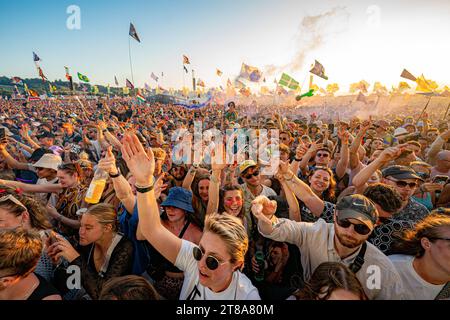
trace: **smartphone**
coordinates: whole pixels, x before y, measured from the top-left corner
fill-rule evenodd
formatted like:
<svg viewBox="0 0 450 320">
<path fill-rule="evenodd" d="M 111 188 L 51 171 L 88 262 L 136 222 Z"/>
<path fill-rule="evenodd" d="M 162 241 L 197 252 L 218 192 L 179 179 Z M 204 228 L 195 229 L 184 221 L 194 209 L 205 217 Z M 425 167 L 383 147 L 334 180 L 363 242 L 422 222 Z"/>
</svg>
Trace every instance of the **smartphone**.
<svg viewBox="0 0 450 320">
<path fill-rule="evenodd" d="M 440 185 L 445 185 L 447 182 L 449 178 L 447 177 L 449 176 L 441 175 L 436 175 L 433 179 L 433 183 L 442 184 Z"/>
<path fill-rule="evenodd" d="M 1 129 L 0 127 L 0 140 L 4 140 L 6 137 L 6 130 L 3 126 Z"/>
<path fill-rule="evenodd" d="M 45 233 L 48 239 L 50 245 L 58 241 L 58 240 L 55 234 L 52 230 L 46 230 Z"/>
</svg>

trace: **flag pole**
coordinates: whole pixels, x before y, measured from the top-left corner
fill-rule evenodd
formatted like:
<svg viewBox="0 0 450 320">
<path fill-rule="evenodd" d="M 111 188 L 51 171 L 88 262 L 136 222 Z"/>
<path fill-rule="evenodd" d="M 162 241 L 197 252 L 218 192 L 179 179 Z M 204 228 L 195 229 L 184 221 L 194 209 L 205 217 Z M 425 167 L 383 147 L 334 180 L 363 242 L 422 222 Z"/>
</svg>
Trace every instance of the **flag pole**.
<svg viewBox="0 0 450 320">
<path fill-rule="evenodd" d="M 129 59 L 130 63 L 131 75 L 133 83 L 134 86 L 134 80 L 133 69 L 132 65 L 131 50 L 131 38 L 129 37 L 128 36 L 129 40 Z"/>
<path fill-rule="evenodd" d="M 425 111 L 427 108 L 433 96 L 430 96 L 430 97 L 427 102 L 420 115 L 418 119 L 418 120 L 421 119 L 421 118 L 425 112 Z"/>
<path fill-rule="evenodd" d="M 448 112 L 450 108 L 450 102 L 447 107 L 446 111 L 442 120 L 446 120 L 445 119 L 447 116 Z"/>
</svg>

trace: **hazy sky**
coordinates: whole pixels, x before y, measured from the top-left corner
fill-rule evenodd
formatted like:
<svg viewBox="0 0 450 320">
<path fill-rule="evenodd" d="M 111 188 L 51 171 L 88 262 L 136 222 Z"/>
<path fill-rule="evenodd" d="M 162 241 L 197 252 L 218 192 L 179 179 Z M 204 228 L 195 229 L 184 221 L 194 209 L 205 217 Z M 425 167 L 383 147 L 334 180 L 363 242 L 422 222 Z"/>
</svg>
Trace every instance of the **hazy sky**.
<svg viewBox="0 0 450 320">
<path fill-rule="evenodd" d="M 269 84 L 284 71 L 306 86 L 309 66 L 317 59 L 325 66 L 330 81 L 316 79 L 318 86 L 337 81 L 346 90 L 349 83 L 364 79 L 369 82 L 380 81 L 389 87 L 401 81 L 399 75 L 404 67 L 416 75 L 423 74 L 441 84 L 450 85 L 450 0 L 409 1 L 323 0 L 247 0 L 243 1 L 227 0 L 107 1 L 103 0 L 41 1 L 1 1 L 0 2 L 0 75 L 26 77 L 38 77 L 32 59 L 32 50 L 42 58 L 41 67 L 49 80 L 64 79 L 64 66 L 69 66 L 73 76 L 78 71 L 88 76 L 93 83 L 114 85 L 114 74 L 123 87 L 126 78 L 131 79 L 128 51 L 128 24 L 133 21 L 142 42 L 131 41 L 135 85 L 142 86 L 146 82 L 153 87 L 156 83 L 150 79 L 151 71 L 160 76 L 163 71 L 162 87 L 179 87 L 191 84 L 190 69 L 209 86 L 225 85 L 228 78 L 234 79 L 239 72 L 242 62 L 262 68 Z M 78 5 L 81 13 L 81 30 L 69 30 L 65 22 L 70 15 L 66 12 L 68 5 Z M 189 76 L 182 71 L 182 54 L 190 57 Z M 216 76 L 216 67 L 223 71 L 223 77 Z"/>
</svg>

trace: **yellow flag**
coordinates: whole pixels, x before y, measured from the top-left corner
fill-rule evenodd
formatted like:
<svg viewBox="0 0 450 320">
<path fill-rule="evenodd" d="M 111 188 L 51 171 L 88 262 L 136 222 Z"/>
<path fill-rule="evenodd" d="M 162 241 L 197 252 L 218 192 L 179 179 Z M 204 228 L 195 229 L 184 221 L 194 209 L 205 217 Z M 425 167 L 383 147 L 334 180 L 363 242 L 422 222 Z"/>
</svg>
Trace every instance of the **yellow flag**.
<svg viewBox="0 0 450 320">
<path fill-rule="evenodd" d="M 129 88 L 127 87 L 123 87 L 123 93 L 124 95 L 128 95 L 129 93 Z"/>
<path fill-rule="evenodd" d="M 399 84 L 398 88 L 401 90 L 406 90 L 411 88 L 407 82 L 401 81 Z"/>
<path fill-rule="evenodd" d="M 425 92 L 432 92 L 433 90 L 432 85 L 429 81 L 425 79 L 425 78 L 423 74 L 417 78 L 416 81 L 417 84 L 416 91 Z"/>
<path fill-rule="evenodd" d="M 330 83 L 332 84 L 328 84 L 326 88 L 327 93 L 333 95 L 339 90 L 339 85 L 336 83 Z"/>
</svg>

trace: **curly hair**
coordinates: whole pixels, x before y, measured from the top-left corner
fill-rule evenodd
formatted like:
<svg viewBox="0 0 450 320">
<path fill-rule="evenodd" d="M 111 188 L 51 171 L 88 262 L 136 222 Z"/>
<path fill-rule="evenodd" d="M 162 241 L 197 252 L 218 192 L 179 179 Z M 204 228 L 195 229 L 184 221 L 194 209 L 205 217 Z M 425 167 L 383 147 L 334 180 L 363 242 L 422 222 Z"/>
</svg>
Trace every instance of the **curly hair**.
<svg viewBox="0 0 450 320">
<path fill-rule="evenodd" d="M 368 186 L 365 190 L 363 194 L 365 196 L 381 207 L 385 211 L 392 214 L 396 213 L 400 209 L 402 205 L 401 197 L 397 190 L 392 186 L 381 183 L 376 183 Z"/>
</svg>

